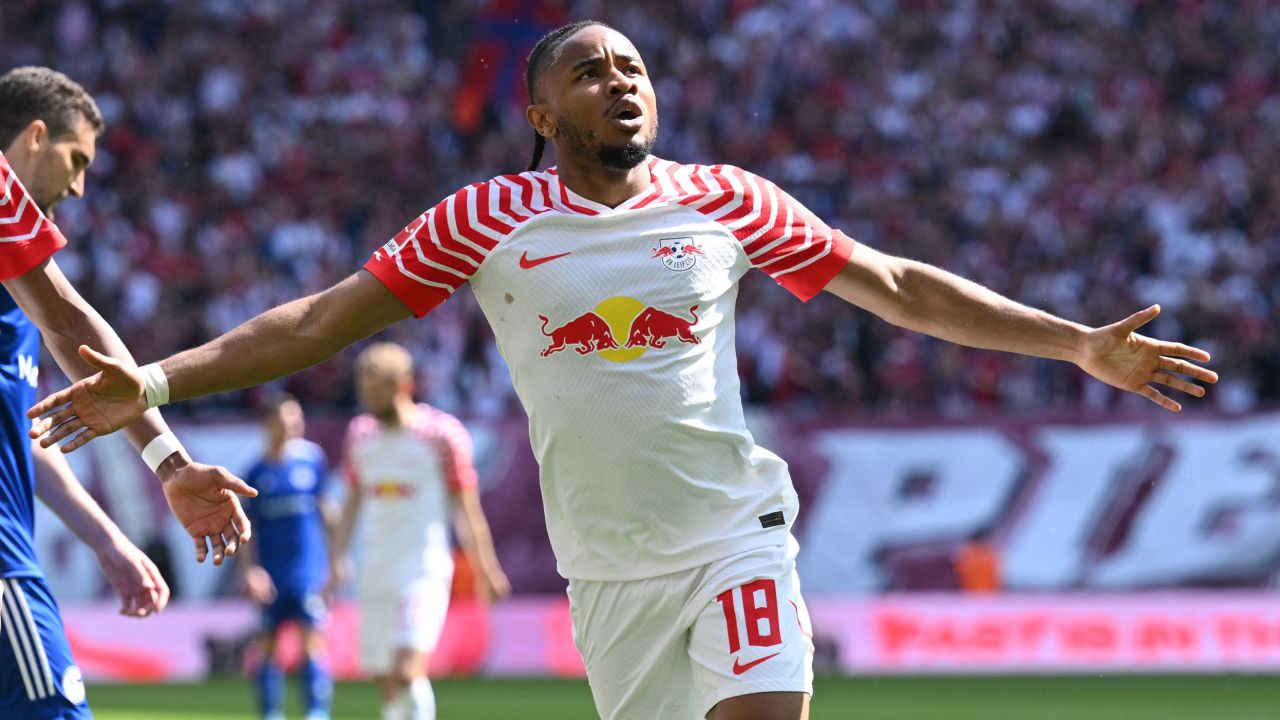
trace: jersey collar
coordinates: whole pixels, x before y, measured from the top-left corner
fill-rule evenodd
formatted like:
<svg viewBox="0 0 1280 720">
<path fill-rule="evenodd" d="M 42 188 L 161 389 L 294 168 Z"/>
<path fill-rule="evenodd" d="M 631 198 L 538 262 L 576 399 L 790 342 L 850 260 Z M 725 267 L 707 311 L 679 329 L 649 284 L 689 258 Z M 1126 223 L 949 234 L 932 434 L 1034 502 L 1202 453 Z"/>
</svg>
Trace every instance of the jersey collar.
<svg viewBox="0 0 1280 720">
<path fill-rule="evenodd" d="M 579 195 L 573 191 L 561 180 L 556 167 L 550 168 L 547 173 L 552 177 L 552 193 L 557 205 L 570 213 L 595 216 L 611 215 L 648 206 L 663 196 L 665 190 L 654 170 L 661 161 L 651 154 L 646 161 L 651 181 L 649 187 L 615 207 L 612 208 Z"/>
</svg>

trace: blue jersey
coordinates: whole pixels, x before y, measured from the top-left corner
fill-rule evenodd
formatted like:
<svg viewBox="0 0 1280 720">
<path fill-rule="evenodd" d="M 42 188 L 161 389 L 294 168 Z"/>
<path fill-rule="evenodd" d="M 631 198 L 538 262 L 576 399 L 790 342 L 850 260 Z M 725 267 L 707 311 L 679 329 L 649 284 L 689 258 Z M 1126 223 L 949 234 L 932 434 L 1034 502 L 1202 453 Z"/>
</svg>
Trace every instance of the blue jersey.
<svg viewBox="0 0 1280 720">
<path fill-rule="evenodd" d="M 301 439 L 287 441 L 279 462 L 263 458 L 246 474 L 245 481 L 259 491 L 259 496 L 245 502 L 251 520 L 260 562 L 282 595 L 300 595 L 320 589 L 326 583 L 328 566 L 325 531 L 320 509 L 320 503 L 328 472 L 324 454 L 318 445 Z"/>
<path fill-rule="evenodd" d="M 36 400 L 40 336 L 38 331 L 22 312 L 8 293 L 0 288 L 0 423 L 3 427 L 3 435 L 0 439 L 0 577 L 38 577 L 42 575 L 37 564 L 33 542 L 34 522 L 34 470 L 29 435 L 30 422 L 25 412 Z"/>
</svg>

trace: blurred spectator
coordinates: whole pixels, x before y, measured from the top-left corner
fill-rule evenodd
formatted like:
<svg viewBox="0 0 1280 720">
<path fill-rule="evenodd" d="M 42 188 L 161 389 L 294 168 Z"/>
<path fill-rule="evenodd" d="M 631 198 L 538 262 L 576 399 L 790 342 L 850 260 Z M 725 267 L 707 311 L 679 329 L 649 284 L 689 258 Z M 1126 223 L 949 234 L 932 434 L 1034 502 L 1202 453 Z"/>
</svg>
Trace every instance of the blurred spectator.
<svg viewBox="0 0 1280 720">
<path fill-rule="evenodd" d="M 58 259 L 145 363 L 202 341 L 275 304 L 326 287 L 354 269 L 401 226 L 459 185 L 523 168 L 532 145 L 519 78 L 523 56 L 540 34 L 568 18 L 598 17 L 633 37 L 655 76 L 664 123 L 657 153 L 677 161 L 739 164 L 774 180 L 822 216 L 867 244 L 943 266 L 1019 299 L 1086 323 L 1111 322 L 1153 301 L 1165 306 L 1154 333 L 1210 348 L 1224 380 L 1209 401 L 1233 413 L 1280 400 L 1280 338 L 1269 322 L 1280 306 L 1280 178 L 1273 165 L 1280 149 L 1280 6 L 1263 0 L 1058 0 L 1027 4 L 1012 0 L 661 0 L 625 8 L 601 0 L 375 1 L 207 0 L 184 2 L 7 0 L 0 12 L 0 71 L 21 64 L 50 64 L 80 81 L 97 97 L 108 122 L 88 199 L 65 204 L 58 221 L 74 242 Z M 739 324 L 743 389 L 748 400 L 822 411 L 931 410 L 958 417 L 990 410 L 1105 409 L 1128 401 L 1065 365 L 960 349 L 902 332 L 824 296 L 804 311 L 761 276 L 743 285 Z M 416 352 L 424 400 L 455 413 L 501 414 L 516 407 L 505 371 L 475 302 L 465 292 L 423 322 L 397 325 L 388 335 Z M 345 357 L 293 379 L 288 387 L 311 405 L 352 405 L 349 358 Z M 205 408 L 243 400 L 225 396 L 201 403 Z"/>
</svg>

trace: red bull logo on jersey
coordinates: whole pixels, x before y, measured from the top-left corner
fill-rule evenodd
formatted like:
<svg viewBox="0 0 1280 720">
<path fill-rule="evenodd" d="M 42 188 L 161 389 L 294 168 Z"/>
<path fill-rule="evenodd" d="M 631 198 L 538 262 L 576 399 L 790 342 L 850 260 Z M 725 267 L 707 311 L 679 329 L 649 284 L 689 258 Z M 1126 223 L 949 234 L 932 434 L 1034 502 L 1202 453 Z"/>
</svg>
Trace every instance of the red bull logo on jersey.
<svg viewBox="0 0 1280 720">
<path fill-rule="evenodd" d="M 618 296 L 604 300 L 592 310 L 549 330 L 551 319 L 544 315 L 538 316 L 542 323 L 541 331 L 551 342 L 540 353 L 544 358 L 571 347 L 580 355 L 596 354 L 611 362 L 628 362 L 642 356 L 648 348 L 663 349 L 670 341 L 698 345 L 700 340 L 694 333 L 694 327 L 698 321 L 697 304 L 690 307 L 686 313 L 671 313 L 652 307 L 633 298 Z M 625 343 L 620 345 L 619 339 L 625 339 Z"/>
<path fill-rule="evenodd" d="M 414 486 L 402 483 L 392 480 L 385 480 L 371 484 L 367 491 L 374 497 L 383 498 L 408 498 L 413 496 L 415 490 Z"/>
<path fill-rule="evenodd" d="M 546 328 L 550 320 L 546 315 L 538 315 L 542 323 L 541 332 L 551 339 L 551 344 L 541 352 L 542 357 L 547 357 L 570 346 L 575 346 L 577 354 L 584 355 L 603 350 L 614 349 L 619 347 L 611 331 L 609 324 L 595 312 L 588 312 L 548 332 Z"/>
<path fill-rule="evenodd" d="M 695 266 L 698 257 L 706 255 L 694 241 L 692 237 L 678 237 L 676 238 L 666 238 L 659 240 L 659 247 L 653 248 L 651 257 L 660 259 L 664 266 L 673 271 L 680 272 L 686 271 Z"/>
</svg>

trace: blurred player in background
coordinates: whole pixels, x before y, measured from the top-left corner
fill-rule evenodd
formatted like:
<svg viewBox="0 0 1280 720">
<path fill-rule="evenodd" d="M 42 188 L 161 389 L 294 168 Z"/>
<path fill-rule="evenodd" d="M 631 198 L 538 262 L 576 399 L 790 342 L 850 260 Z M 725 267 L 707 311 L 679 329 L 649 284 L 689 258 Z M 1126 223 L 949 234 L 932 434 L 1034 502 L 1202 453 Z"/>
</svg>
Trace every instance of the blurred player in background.
<svg viewBox="0 0 1280 720">
<path fill-rule="evenodd" d="M 442 411 L 414 401 L 413 360 L 406 349 L 393 343 L 377 343 L 363 350 L 356 362 L 357 395 L 366 413 L 350 421 L 344 454 L 349 485 L 334 546 L 334 579 L 340 582 L 351 574 L 347 551 L 357 516 L 364 513 L 363 545 L 356 584 L 361 613 L 360 653 L 362 669 L 376 677 L 382 694 L 384 720 L 430 720 L 436 717 L 434 694 L 426 673 L 448 609 L 453 567 L 447 523 L 452 513 L 459 544 L 475 572 L 478 596 L 489 601 L 507 596 L 510 589 L 495 554 L 489 529 L 480 504 L 469 434 L 461 422 Z"/>
<path fill-rule="evenodd" d="M 260 495 L 245 504 L 259 541 L 242 549 L 238 560 L 247 595 L 263 607 L 260 647 L 263 662 L 257 677 L 261 713 L 266 720 L 284 720 L 284 671 L 278 659 L 276 642 L 283 623 L 296 622 L 302 633 L 304 660 L 300 678 L 308 720 L 328 720 L 333 690 L 324 635 L 326 603 L 323 593 L 327 585 L 329 560 L 327 549 L 337 513 L 325 496 L 328 467 L 322 448 L 303 438 L 306 420 L 300 403 L 291 395 L 280 393 L 269 397 L 259 409 L 266 440 L 264 455 L 244 477 Z"/>
<path fill-rule="evenodd" d="M 83 195 L 86 169 L 92 161 L 103 122 L 96 104 L 83 88 L 62 74 L 47 68 L 25 67 L 0 75 L 0 281 L 0 396 L 4 450 L 0 455 L 0 690 L 0 705 L 6 718 L 88 717 L 84 686 L 71 654 L 56 604 L 35 558 L 33 492 L 92 550 L 109 582 L 122 599 L 124 615 L 144 616 L 163 609 L 170 591 L 152 561 L 130 542 L 77 481 L 65 459 L 29 442 L 23 408 L 36 394 L 41 334 L 65 373 L 80 378 L 92 371 L 75 352 L 82 342 L 128 354 L 114 332 L 70 285 L 50 256 L 67 243 L 51 220 L 57 205 L 69 195 Z M 165 493 L 178 517 L 202 549 L 211 538 L 217 563 L 235 550 L 242 529 L 247 540 L 248 526 L 233 492 L 253 492 L 223 469 L 193 464 L 158 414 L 148 413 L 126 433 L 164 483 Z"/>
<path fill-rule="evenodd" d="M 756 444 L 747 429 L 739 392 L 734 333 L 737 280 L 755 267 L 804 301 L 824 290 L 895 324 L 957 343 L 1072 362 L 1095 378 L 1171 410 L 1181 409 L 1157 385 L 1200 396 L 1217 375 L 1190 362 L 1210 359 L 1205 351 L 1136 333 L 1160 312 L 1155 305 L 1112 324 L 1093 329 L 1020 304 L 951 273 L 855 243 L 767 180 L 730 165 L 682 165 L 651 155 L 658 133 L 657 100 L 645 64 L 629 39 L 599 22 L 587 21 L 553 30 L 533 48 L 526 73 L 536 151 L 530 171 L 469 185 L 428 210 L 372 255 L 362 272 L 318 294 L 269 310 L 216 340 L 144 368 L 86 351 L 103 373 L 43 400 L 31 414 L 51 413 L 35 427 L 49 443 L 87 428 L 66 450 L 131 421 L 160 397 L 184 399 L 259 383 L 302 369 L 399 320 L 427 314 L 468 281 L 494 332 L 529 420 L 532 446 L 539 463 L 549 537 L 568 587 L 576 640 L 583 655 L 597 708 L 603 718 L 685 718 L 793 720 L 808 717 L 813 647 L 795 568 L 797 498 L 785 462 Z M 558 167 L 537 171 L 546 142 L 554 145 Z"/>
</svg>

